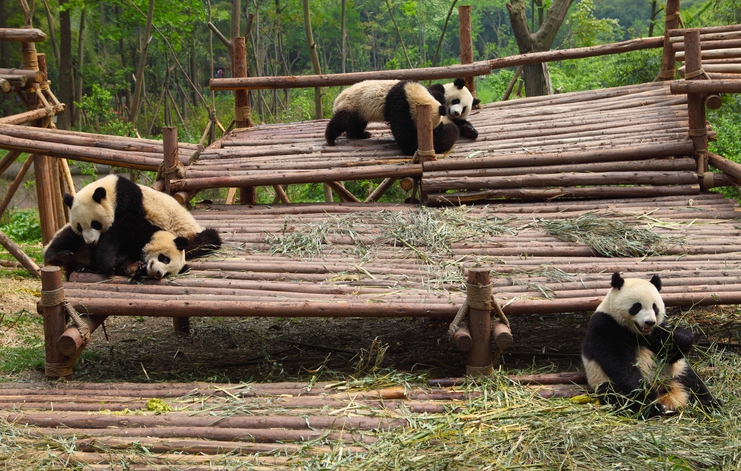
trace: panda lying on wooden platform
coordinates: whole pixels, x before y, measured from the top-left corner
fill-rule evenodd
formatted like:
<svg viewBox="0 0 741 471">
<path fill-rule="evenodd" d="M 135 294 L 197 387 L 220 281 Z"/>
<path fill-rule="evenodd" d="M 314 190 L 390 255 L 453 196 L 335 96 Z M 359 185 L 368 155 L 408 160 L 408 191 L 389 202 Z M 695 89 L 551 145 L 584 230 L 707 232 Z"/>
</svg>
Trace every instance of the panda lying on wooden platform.
<svg viewBox="0 0 741 471">
<path fill-rule="evenodd" d="M 216 230 L 202 228 L 188 211 L 170 196 L 116 175 L 110 175 L 86 185 L 75 197 L 64 194 L 64 202 L 70 209 L 70 223 L 61 228 L 44 250 L 44 264 L 62 266 L 68 275 L 73 271 L 87 271 L 106 275 L 141 276 L 145 274 L 158 279 L 182 271 L 187 260 L 205 255 L 218 249 L 221 245 L 221 238 Z"/>
<path fill-rule="evenodd" d="M 618 272 L 612 275 L 611 289 L 590 319 L 587 333 L 582 345 L 582 358 L 589 384 L 600 397 L 601 402 L 623 407 L 645 418 L 673 413 L 695 401 L 706 407 L 715 407 L 720 405 L 712 396 L 703 382 L 690 366 L 684 356 L 691 351 L 694 340 L 693 334 L 685 329 L 671 327 L 664 322 L 665 306 L 659 292 L 662 280 L 655 274 L 650 281 L 633 278 L 623 279 Z"/>
</svg>

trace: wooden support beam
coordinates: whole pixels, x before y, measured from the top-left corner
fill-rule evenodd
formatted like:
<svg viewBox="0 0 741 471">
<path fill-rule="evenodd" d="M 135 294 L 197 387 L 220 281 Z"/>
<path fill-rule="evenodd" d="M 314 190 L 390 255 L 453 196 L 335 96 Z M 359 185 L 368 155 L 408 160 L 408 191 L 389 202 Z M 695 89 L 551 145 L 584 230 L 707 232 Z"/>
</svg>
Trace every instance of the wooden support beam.
<svg viewBox="0 0 741 471">
<path fill-rule="evenodd" d="M 719 93 L 741 93 L 741 80 L 676 80 L 671 83 L 670 89 L 673 94 L 687 94 L 691 93 L 696 94 Z"/>
<path fill-rule="evenodd" d="M 488 268 L 469 268 L 467 281 L 467 300 L 469 307 L 469 313 L 468 328 L 470 332 L 472 341 L 467 360 L 466 371 L 467 375 L 487 375 L 492 373 L 491 330 L 491 293 L 490 272 Z"/>
<path fill-rule="evenodd" d="M 72 375 L 71 366 L 67 364 L 67 357 L 60 352 L 56 347 L 58 339 L 62 336 L 66 328 L 66 318 L 63 306 L 64 296 L 64 290 L 62 286 L 61 268 L 54 266 L 48 266 L 41 269 L 42 288 L 40 305 L 43 318 L 45 346 L 45 374 L 48 379 L 55 379 Z"/>
</svg>

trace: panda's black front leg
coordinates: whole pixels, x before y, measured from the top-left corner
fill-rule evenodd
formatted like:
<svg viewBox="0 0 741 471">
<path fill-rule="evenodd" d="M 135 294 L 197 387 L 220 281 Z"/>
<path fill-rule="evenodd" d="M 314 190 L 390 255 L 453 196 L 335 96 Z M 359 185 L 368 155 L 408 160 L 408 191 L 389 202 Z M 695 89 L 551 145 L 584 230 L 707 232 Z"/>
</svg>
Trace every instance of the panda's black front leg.
<svg viewBox="0 0 741 471">
<path fill-rule="evenodd" d="M 478 136 L 478 132 L 473 126 L 470 122 L 464 119 L 452 119 L 453 123 L 455 123 L 459 130 L 460 135 L 467 138 L 472 140 L 476 140 Z"/>
</svg>

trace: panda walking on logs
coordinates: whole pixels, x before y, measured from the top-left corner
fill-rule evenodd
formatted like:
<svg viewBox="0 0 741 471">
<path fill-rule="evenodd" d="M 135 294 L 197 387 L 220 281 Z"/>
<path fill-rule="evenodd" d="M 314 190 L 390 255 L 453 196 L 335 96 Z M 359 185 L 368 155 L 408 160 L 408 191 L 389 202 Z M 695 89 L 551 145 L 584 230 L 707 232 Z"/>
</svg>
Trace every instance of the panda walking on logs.
<svg viewBox="0 0 741 471">
<path fill-rule="evenodd" d="M 417 135 L 417 120 L 416 111 L 417 105 L 429 105 L 433 108 L 432 117 L 434 151 L 439 154 L 445 153 L 453 147 L 459 135 L 459 131 L 450 123 L 445 124 L 441 122 L 446 113 L 445 107 L 420 83 L 407 80 L 367 80 L 353 85 L 341 92 L 336 99 L 333 106 L 333 116 L 325 129 L 325 139 L 328 145 L 334 146 L 338 137 L 345 132 L 349 139 L 367 139 L 371 135 L 365 130 L 369 122 L 387 122 L 397 143 L 405 155 L 414 155 L 418 148 Z"/>
<path fill-rule="evenodd" d="M 600 397 L 601 402 L 623 407 L 645 418 L 673 413 L 693 402 L 698 402 L 705 407 L 716 407 L 720 405 L 713 397 L 703 382 L 690 366 L 684 356 L 691 351 L 694 340 L 693 334 L 686 329 L 670 327 L 664 320 L 665 306 L 660 295 L 661 279 L 655 274 L 650 281 L 636 278 L 622 278 L 618 272 L 612 275 L 611 289 L 590 319 L 587 333 L 582 345 L 582 358 L 589 384 Z"/>
</svg>

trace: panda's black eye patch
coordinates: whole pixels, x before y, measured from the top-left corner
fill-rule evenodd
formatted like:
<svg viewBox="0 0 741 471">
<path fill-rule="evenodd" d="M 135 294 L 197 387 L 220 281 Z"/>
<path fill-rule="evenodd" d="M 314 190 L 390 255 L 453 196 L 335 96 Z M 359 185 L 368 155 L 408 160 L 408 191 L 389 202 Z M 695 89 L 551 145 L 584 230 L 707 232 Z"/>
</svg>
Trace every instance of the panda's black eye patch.
<svg viewBox="0 0 741 471">
<path fill-rule="evenodd" d="M 641 310 L 642 309 L 642 305 L 639 303 L 634 303 L 629 310 L 629 314 L 634 316 L 638 314 Z"/>
<path fill-rule="evenodd" d="M 78 224 L 77 227 L 77 231 L 81 233 L 82 231 L 83 233 L 83 230 L 81 224 Z"/>
<path fill-rule="evenodd" d="M 654 303 L 652 307 L 655 314 L 657 315 L 659 314 L 659 310 L 656 304 Z"/>
<path fill-rule="evenodd" d="M 95 229 L 96 230 L 102 230 L 103 227 L 101 223 L 97 221 L 92 221 L 91 224 L 91 228 Z"/>
<path fill-rule="evenodd" d="M 460 103 L 460 99 L 456 99 L 458 98 L 454 99 L 453 99 L 451 103 L 454 104 L 458 104 Z"/>
<path fill-rule="evenodd" d="M 169 264 L 170 262 L 170 258 L 163 254 L 160 254 L 158 257 L 158 261 L 161 263 L 165 264 Z"/>
</svg>

